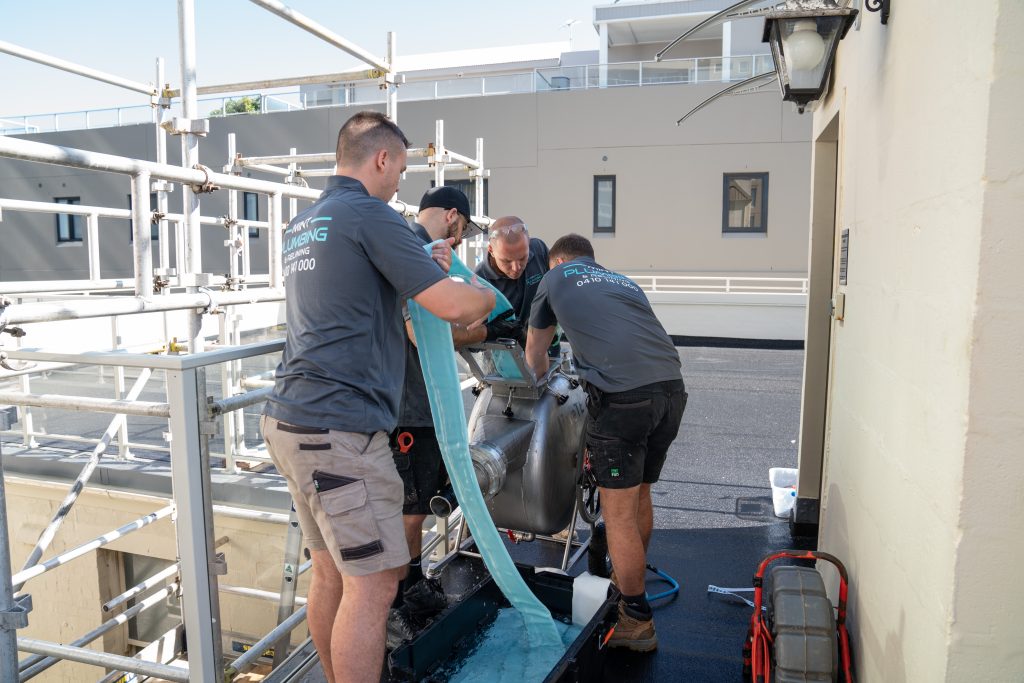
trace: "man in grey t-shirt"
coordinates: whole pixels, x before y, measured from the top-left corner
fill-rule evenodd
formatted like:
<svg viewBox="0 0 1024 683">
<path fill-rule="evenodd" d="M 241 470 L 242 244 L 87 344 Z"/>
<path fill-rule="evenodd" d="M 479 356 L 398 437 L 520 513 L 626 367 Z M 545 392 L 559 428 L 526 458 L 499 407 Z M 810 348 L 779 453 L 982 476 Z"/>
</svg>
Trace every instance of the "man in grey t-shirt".
<svg viewBox="0 0 1024 683">
<path fill-rule="evenodd" d="M 450 242 L 428 255 L 400 215 L 388 206 L 406 166 L 408 140 L 395 124 L 378 112 L 361 112 L 348 119 L 338 135 L 336 171 L 317 203 L 291 220 L 282 244 L 286 289 L 287 340 L 261 426 L 271 457 L 288 484 L 312 562 L 307 622 L 328 680 L 378 681 L 384 654 L 386 615 L 409 557 L 401 519 L 402 488 L 386 435 L 396 427 L 405 363 L 401 302 L 410 298 L 444 320 L 466 324 L 479 320 L 494 307 L 494 293 L 472 284 L 458 283 L 444 275 L 450 263 Z"/>
<path fill-rule="evenodd" d="M 659 478 L 669 447 L 677 435 L 686 400 L 678 353 L 640 288 L 626 277 L 597 265 L 592 245 L 586 238 L 571 234 L 556 240 L 549 253 L 551 270 L 543 277 L 534 300 L 526 348 L 527 361 L 538 379 L 549 369 L 546 349 L 560 323 L 573 350 L 580 376 L 588 395 L 587 445 L 591 471 L 598 485 L 616 583 L 622 593 L 618 624 L 608 645 L 646 652 L 658 647 L 651 610 L 645 596 L 646 553 L 653 528 L 653 511 L 649 489 Z"/>
</svg>

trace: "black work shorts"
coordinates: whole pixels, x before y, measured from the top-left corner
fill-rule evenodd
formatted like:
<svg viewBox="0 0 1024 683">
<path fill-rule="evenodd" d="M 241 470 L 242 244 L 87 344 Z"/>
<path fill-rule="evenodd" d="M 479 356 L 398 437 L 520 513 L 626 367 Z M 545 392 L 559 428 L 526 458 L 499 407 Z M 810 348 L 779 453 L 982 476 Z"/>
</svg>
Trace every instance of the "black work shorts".
<svg viewBox="0 0 1024 683">
<path fill-rule="evenodd" d="M 389 436 L 396 467 L 404 485 L 403 515 L 431 514 L 429 504 L 432 497 L 441 493 L 447 485 L 448 477 L 434 428 L 430 427 L 400 427 Z M 410 433 L 414 441 L 406 453 L 401 452 L 398 441 L 398 435 L 404 432 Z"/>
<path fill-rule="evenodd" d="M 677 436 L 688 396 L 682 379 L 651 384 L 623 392 L 603 392 L 590 385 L 588 391 L 587 443 L 592 471 L 599 487 L 621 489 L 658 482 L 670 445 Z"/>
</svg>

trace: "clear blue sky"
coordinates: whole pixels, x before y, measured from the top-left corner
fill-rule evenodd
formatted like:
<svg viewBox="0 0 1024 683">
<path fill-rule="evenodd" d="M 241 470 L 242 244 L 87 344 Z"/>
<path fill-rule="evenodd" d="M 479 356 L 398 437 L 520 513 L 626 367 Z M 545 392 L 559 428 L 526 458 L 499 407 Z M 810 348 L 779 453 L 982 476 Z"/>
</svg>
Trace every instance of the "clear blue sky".
<svg viewBox="0 0 1024 683">
<path fill-rule="evenodd" d="M 594 0 L 517 0 L 513 2 L 478 0 L 406 0 L 358 2 L 350 0 L 284 0 L 287 4 L 379 57 L 386 53 L 386 31 L 396 31 L 398 52 L 406 54 L 569 40 L 563 24 L 570 19 L 581 20 L 574 27 L 574 49 L 597 49 L 597 38 L 592 22 Z M 179 85 L 176 0 L 0 0 L 0 40 L 145 83 L 155 80 L 155 59 L 164 56 L 172 88 Z M 198 81 L 200 85 L 340 71 L 359 64 L 354 58 L 246 0 L 196 0 Z M 146 103 L 145 97 L 123 89 L 0 53 L 0 117 L 98 108 Z"/>
</svg>

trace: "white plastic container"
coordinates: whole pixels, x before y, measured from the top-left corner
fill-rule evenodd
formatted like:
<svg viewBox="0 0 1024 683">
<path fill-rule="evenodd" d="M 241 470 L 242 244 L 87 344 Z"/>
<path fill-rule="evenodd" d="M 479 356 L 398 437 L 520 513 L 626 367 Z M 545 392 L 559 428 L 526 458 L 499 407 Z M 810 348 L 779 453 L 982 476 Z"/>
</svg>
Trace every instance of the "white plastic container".
<svg viewBox="0 0 1024 683">
<path fill-rule="evenodd" d="M 774 514 L 778 517 L 787 518 L 796 501 L 796 489 L 798 478 L 798 470 L 794 468 L 769 468 L 769 480 L 772 491 Z"/>
<path fill-rule="evenodd" d="M 611 583 L 609 579 L 598 577 L 587 572 L 583 572 L 573 580 L 572 609 L 572 620 L 574 624 L 584 626 L 591 620 L 608 596 L 608 588 Z"/>
</svg>

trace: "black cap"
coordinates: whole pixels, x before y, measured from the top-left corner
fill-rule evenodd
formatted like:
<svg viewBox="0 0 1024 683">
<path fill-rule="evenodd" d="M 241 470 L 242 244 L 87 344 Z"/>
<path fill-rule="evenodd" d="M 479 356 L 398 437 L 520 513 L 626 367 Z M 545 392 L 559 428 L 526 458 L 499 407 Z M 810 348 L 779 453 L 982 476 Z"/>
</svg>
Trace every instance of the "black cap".
<svg viewBox="0 0 1024 683">
<path fill-rule="evenodd" d="M 440 186 L 431 188 L 424 193 L 419 206 L 419 210 L 435 207 L 445 209 L 455 209 L 467 219 L 466 235 L 471 234 L 474 229 L 486 234 L 486 230 L 472 221 L 469 200 L 461 190 L 451 186 Z"/>
</svg>

